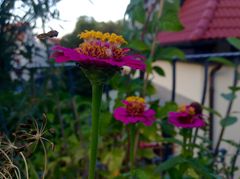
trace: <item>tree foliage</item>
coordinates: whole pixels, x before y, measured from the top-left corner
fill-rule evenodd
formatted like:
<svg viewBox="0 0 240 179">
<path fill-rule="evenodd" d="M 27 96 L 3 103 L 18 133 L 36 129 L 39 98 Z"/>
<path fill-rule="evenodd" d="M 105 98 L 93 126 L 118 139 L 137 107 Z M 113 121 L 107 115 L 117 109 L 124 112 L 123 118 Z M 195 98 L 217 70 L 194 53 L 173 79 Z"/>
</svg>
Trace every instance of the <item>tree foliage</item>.
<svg viewBox="0 0 240 179">
<path fill-rule="evenodd" d="M 78 20 L 72 33 L 68 34 L 63 37 L 61 42 L 63 46 L 74 48 L 76 47 L 82 42 L 81 39 L 77 38 L 76 38 L 79 33 L 84 31 L 87 30 L 97 30 L 102 32 L 106 32 L 113 33 L 122 34 L 123 30 L 123 23 L 122 21 L 112 22 L 111 21 L 107 22 L 98 22 L 91 17 L 85 16 L 80 16 Z"/>
<path fill-rule="evenodd" d="M 41 22 L 40 25 L 44 28 L 46 23 L 53 18 L 57 18 L 59 14 L 56 8 L 56 4 L 61 0 L 1 0 L 0 3 L 0 52 L 1 50 L 0 59 L 0 72 L 1 70 L 0 78 L 0 82 L 2 87 L 0 90 L 4 88 L 7 89 L 10 83 L 9 71 L 13 68 L 11 64 L 12 60 L 14 59 L 14 55 L 18 47 L 16 43 L 17 40 L 21 40 L 23 33 L 26 33 L 27 30 L 31 30 L 37 26 L 37 22 Z M 28 55 L 29 61 L 31 56 L 31 46 L 26 46 L 29 53 Z M 24 46 L 27 44 L 21 44 Z"/>
</svg>

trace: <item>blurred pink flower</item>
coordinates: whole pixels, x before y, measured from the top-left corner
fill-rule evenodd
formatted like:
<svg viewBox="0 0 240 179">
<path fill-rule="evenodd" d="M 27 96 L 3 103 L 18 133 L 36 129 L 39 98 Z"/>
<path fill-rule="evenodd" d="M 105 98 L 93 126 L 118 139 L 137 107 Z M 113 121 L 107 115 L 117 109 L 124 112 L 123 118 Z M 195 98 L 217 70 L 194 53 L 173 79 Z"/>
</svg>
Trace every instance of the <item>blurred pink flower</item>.
<svg viewBox="0 0 240 179">
<path fill-rule="evenodd" d="M 99 32 L 100 31 L 86 31 L 78 35 L 82 38 L 80 39 L 84 39 L 84 42 L 80 44 L 78 48 L 73 49 L 60 46 L 55 46 L 53 49 L 54 52 L 51 57 L 54 58 L 56 62 L 61 63 L 70 61 L 74 61 L 84 65 L 93 64 L 97 66 L 101 66 L 120 67 L 127 66 L 133 69 L 138 69 L 143 71 L 145 70 L 145 66 L 144 62 L 139 59 L 143 59 L 143 56 L 137 55 L 128 55 L 129 49 L 120 47 L 122 43 L 127 43 L 122 36 L 119 36 L 113 33 L 112 34 Z"/>
<path fill-rule="evenodd" d="M 205 126 L 205 123 L 203 117 L 201 105 L 195 102 L 191 104 L 186 106 L 186 105 L 181 106 L 178 111 L 179 112 L 169 112 L 168 115 L 168 122 L 176 126 L 176 127 L 187 128 L 196 128 Z"/>
<path fill-rule="evenodd" d="M 150 126 L 156 120 L 155 115 L 156 114 L 154 110 L 150 109 L 146 109 L 146 105 L 144 99 L 140 97 L 132 96 L 124 100 L 123 103 L 126 106 L 124 107 L 119 107 L 114 110 L 113 114 L 116 119 L 124 123 L 125 124 L 133 124 L 138 122 L 142 122 L 145 126 Z"/>
</svg>

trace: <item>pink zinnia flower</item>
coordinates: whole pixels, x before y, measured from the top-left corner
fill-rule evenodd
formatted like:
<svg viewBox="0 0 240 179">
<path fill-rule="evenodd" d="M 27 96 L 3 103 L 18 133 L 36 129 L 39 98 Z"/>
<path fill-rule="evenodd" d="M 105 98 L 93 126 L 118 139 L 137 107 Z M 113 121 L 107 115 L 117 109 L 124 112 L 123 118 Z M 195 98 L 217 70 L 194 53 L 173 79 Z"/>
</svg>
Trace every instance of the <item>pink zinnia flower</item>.
<svg viewBox="0 0 240 179">
<path fill-rule="evenodd" d="M 200 104 L 195 102 L 191 104 L 186 106 L 186 105 L 180 107 L 178 111 L 179 112 L 169 112 L 168 115 L 168 122 L 176 126 L 176 127 L 187 128 L 196 128 L 205 126 L 205 123 L 203 118 L 202 109 Z"/>
<path fill-rule="evenodd" d="M 124 123 L 125 124 L 133 124 L 138 122 L 142 122 L 144 125 L 149 126 L 156 120 L 155 115 L 155 111 L 151 109 L 146 109 L 146 105 L 144 99 L 140 97 L 132 96 L 124 100 L 123 103 L 126 106 L 124 107 L 119 107 L 115 109 L 113 114 L 116 119 Z"/>
<path fill-rule="evenodd" d="M 56 46 L 53 48 L 54 52 L 51 57 L 54 58 L 56 62 L 61 63 L 71 61 L 77 62 L 81 65 L 91 65 L 93 64 L 101 67 L 105 66 L 110 67 L 119 67 L 128 66 L 134 69 L 138 69 L 143 71 L 145 70 L 145 66 L 144 61 L 138 60 L 144 57 L 137 55 L 128 55 L 129 49 L 120 47 L 122 44 L 127 43 L 122 36 L 119 36 L 113 33 L 112 34 L 99 32 L 100 31 L 86 31 L 78 35 L 80 38 L 84 40 L 84 42 L 80 44 L 78 48 L 70 49 L 72 48 L 67 48 L 60 46 Z"/>
</svg>

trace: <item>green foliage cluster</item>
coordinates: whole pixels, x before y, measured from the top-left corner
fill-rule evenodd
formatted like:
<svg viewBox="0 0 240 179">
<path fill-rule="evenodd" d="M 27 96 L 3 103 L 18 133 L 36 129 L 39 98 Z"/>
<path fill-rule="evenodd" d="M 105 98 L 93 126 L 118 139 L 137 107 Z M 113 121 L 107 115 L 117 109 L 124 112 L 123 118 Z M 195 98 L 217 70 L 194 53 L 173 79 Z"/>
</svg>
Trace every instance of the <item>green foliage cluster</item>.
<svg viewBox="0 0 240 179">
<path fill-rule="evenodd" d="M 37 23 L 35 22 L 41 22 L 42 27 L 44 28 L 46 23 L 53 18 L 58 18 L 59 13 L 55 5 L 61 0 L 45 0 L 43 1 L 39 0 L 35 1 L 31 0 L 10 0 L 12 1 L 6 0 L 1 0 L 0 3 L 0 48 L 1 52 L 0 57 L 0 72 L 1 70 L 0 79 L 0 83 L 4 84 L 0 90 L 5 89 L 12 89 L 12 83 L 9 83 L 10 81 L 9 71 L 13 69 L 12 63 L 14 55 L 18 49 L 21 55 L 25 56 L 30 62 L 31 58 L 32 52 L 34 45 L 24 44 L 26 48 L 26 52 L 19 49 L 15 41 L 20 38 L 21 33 L 23 33 L 36 27 Z"/>
<path fill-rule="evenodd" d="M 86 16 L 80 16 L 78 20 L 72 33 L 69 34 L 63 37 L 61 41 L 61 44 L 66 47 L 73 48 L 77 47 L 82 41 L 81 39 L 77 38 L 78 34 L 86 30 L 94 30 L 98 31 L 105 32 L 113 33 L 122 34 L 124 27 L 123 28 L 123 23 L 121 20 L 116 22 L 98 22 L 94 20 L 94 18 Z"/>
</svg>

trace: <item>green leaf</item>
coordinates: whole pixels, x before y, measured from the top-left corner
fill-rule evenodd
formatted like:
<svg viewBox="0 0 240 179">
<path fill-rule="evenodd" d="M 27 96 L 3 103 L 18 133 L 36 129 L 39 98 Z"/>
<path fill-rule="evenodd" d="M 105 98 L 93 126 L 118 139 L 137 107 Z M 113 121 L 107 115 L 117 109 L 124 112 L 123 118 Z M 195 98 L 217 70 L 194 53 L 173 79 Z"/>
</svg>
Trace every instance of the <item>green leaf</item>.
<svg viewBox="0 0 240 179">
<path fill-rule="evenodd" d="M 151 73 L 152 71 L 152 59 L 148 59 L 146 62 L 146 69 L 147 73 Z"/>
<path fill-rule="evenodd" d="M 200 178 L 200 174 L 199 176 L 193 168 L 188 168 L 186 171 L 187 176 L 188 174 L 188 179 L 192 179 Z M 189 177 L 190 177 L 191 178 L 189 178 Z"/>
<path fill-rule="evenodd" d="M 233 86 L 230 86 L 229 88 L 232 92 L 236 92 L 240 90 L 240 86 L 235 86 L 237 87 Z"/>
<path fill-rule="evenodd" d="M 165 31 L 179 31 L 183 29 L 183 26 L 179 19 L 178 15 L 179 9 L 179 0 L 173 0 L 173 2 L 169 1 L 164 1 L 164 5 L 162 15 L 159 22 L 159 26 L 160 30 Z"/>
<path fill-rule="evenodd" d="M 221 95 L 225 100 L 230 101 L 234 100 L 236 97 L 237 96 L 233 93 L 227 93 L 229 94 L 222 93 Z"/>
<path fill-rule="evenodd" d="M 47 118 L 49 122 L 50 120 L 51 124 L 54 120 L 55 115 L 52 113 L 47 113 Z"/>
<path fill-rule="evenodd" d="M 186 159 L 184 157 L 180 156 L 175 156 L 177 157 L 173 157 L 169 159 L 163 163 L 159 165 L 156 169 L 156 172 L 162 172 L 170 169 L 174 167 L 176 167 L 176 165 L 186 162 Z"/>
<path fill-rule="evenodd" d="M 170 179 L 181 179 L 182 177 L 182 172 L 175 168 L 171 168 L 170 170 L 169 168 L 168 174 L 169 172 Z"/>
<path fill-rule="evenodd" d="M 172 111 L 176 111 L 178 107 L 176 103 L 172 102 L 166 102 L 163 106 L 159 107 L 157 111 L 157 116 L 158 118 L 162 118 L 167 117 L 168 113 Z"/>
<path fill-rule="evenodd" d="M 120 168 L 122 164 L 125 154 L 125 150 L 122 148 L 114 148 L 110 151 L 104 151 L 107 153 L 104 153 L 102 163 L 103 161 L 103 164 L 107 165 L 110 172 L 113 173 L 117 171 L 119 171 Z"/>
<path fill-rule="evenodd" d="M 146 94 L 149 96 L 156 94 L 156 90 L 155 86 L 151 83 L 148 83 L 146 91 Z"/>
<path fill-rule="evenodd" d="M 106 111 L 103 111 L 101 114 L 100 119 L 101 123 L 100 124 L 100 134 L 103 135 L 107 134 L 108 133 L 110 128 L 109 128 L 112 116 L 112 114 Z"/>
<path fill-rule="evenodd" d="M 225 65 L 230 66 L 234 66 L 234 63 L 227 59 L 222 57 L 211 57 L 213 58 L 209 58 L 208 61 L 213 62 L 219 63 Z"/>
<path fill-rule="evenodd" d="M 232 125 L 237 122 L 237 117 L 233 116 L 228 116 L 230 117 L 225 118 L 220 121 L 220 123 L 222 127 L 226 127 Z"/>
<path fill-rule="evenodd" d="M 170 61 L 174 59 L 175 58 L 182 60 L 186 59 L 185 58 L 185 56 L 184 52 L 177 48 L 173 47 L 169 47 L 167 48 L 160 48 L 156 50 L 155 57 L 154 56 L 155 61 L 158 60 L 162 60 L 162 59 L 166 60 L 170 60 Z"/>
<path fill-rule="evenodd" d="M 29 174 L 31 178 L 39 178 L 38 175 L 38 174 L 35 167 L 30 160 L 29 162 L 28 160 L 29 170 Z"/>
<path fill-rule="evenodd" d="M 140 40 L 132 40 L 128 45 L 128 47 L 138 51 L 145 51 L 150 49 L 150 48 L 147 44 Z"/>
<path fill-rule="evenodd" d="M 216 178 L 216 176 L 211 173 L 210 172 L 208 168 L 203 165 L 205 164 L 200 163 L 199 160 L 195 159 L 191 158 L 193 159 L 187 159 L 186 162 L 197 172 L 199 173 L 197 174 L 201 174 L 200 175 L 210 179 L 211 178 Z"/>
<path fill-rule="evenodd" d="M 138 179 L 144 179 L 148 178 L 147 174 L 142 170 L 135 170 L 135 174 L 137 178 Z"/>
<path fill-rule="evenodd" d="M 159 178 L 159 175 L 155 173 L 152 172 L 154 168 L 154 166 L 145 166 L 141 168 L 138 168 L 136 171 L 135 169 L 136 179 L 154 179 Z"/>
<path fill-rule="evenodd" d="M 165 76 L 165 72 L 164 71 L 161 67 L 157 66 L 154 66 L 153 69 L 159 76 Z"/>
<path fill-rule="evenodd" d="M 211 113 L 221 118 L 222 118 L 222 115 L 217 111 L 213 109 L 209 108 L 205 106 L 202 106 L 202 108 L 210 113 Z"/>
<path fill-rule="evenodd" d="M 131 0 L 129 4 L 125 13 L 126 14 L 128 15 L 132 22 L 135 22 L 136 21 L 140 23 L 144 24 L 145 19 L 145 15 L 144 4 L 142 0 Z"/>
<path fill-rule="evenodd" d="M 228 38 L 227 40 L 231 45 L 240 50 L 240 39 L 236 38 Z"/>
</svg>

